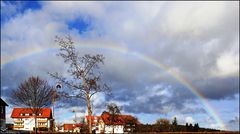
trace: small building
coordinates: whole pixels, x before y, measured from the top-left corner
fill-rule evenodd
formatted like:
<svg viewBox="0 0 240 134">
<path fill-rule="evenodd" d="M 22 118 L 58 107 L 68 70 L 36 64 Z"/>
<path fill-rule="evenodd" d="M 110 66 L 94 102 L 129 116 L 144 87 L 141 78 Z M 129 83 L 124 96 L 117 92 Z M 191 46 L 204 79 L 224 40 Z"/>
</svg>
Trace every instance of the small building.
<svg viewBox="0 0 240 134">
<path fill-rule="evenodd" d="M 8 106 L 6 102 L 1 99 L 3 98 L 0 98 L 0 129 L 3 128 L 7 127 L 6 126 L 6 106 Z"/>
<path fill-rule="evenodd" d="M 114 133 L 118 133 L 133 132 L 136 126 L 137 125 L 141 123 L 134 117 L 130 115 L 118 115 L 114 117 L 114 121 L 111 121 L 112 117 L 109 113 L 104 111 L 101 116 L 92 116 L 92 129 L 97 133 L 112 133 L 114 128 Z M 86 117 L 87 121 L 90 119 L 87 115 Z"/>
<path fill-rule="evenodd" d="M 80 132 L 81 128 L 82 128 L 83 124 L 64 124 L 63 126 L 64 132 Z"/>
<path fill-rule="evenodd" d="M 13 119 L 14 124 L 13 129 L 16 130 L 26 130 L 33 131 L 35 128 L 35 116 L 30 108 L 14 108 L 12 112 L 11 118 Z M 37 115 L 37 126 L 39 130 L 46 131 L 51 130 L 51 129 L 53 125 L 52 111 L 51 108 L 41 108 L 41 112 Z"/>
</svg>

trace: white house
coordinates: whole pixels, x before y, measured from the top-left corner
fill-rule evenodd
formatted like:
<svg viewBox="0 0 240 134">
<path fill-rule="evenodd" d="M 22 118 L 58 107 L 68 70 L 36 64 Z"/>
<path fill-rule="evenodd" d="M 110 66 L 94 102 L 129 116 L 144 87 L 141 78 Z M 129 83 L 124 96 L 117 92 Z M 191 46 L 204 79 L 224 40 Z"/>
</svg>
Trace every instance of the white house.
<svg viewBox="0 0 240 134">
<path fill-rule="evenodd" d="M 107 112 L 103 112 L 101 116 L 93 116 L 92 119 L 93 130 L 95 130 L 97 134 L 98 133 L 112 133 L 114 128 L 114 133 L 121 133 L 130 132 L 134 129 L 135 125 L 140 124 L 137 119 L 130 115 L 119 115 L 116 117 L 112 123 L 111 118 L 112 116 Z M 86 119 L 89 120 L 88 116 L 86 116 Z"/>
<path fill-rule="evenodd" d="M 14 108 L 12 112 L 11 118 L 13 119 L 14 125 L 13 129 L 16 130 L 27 130 L 31 131 L 34 130 L 35 126 L 35 122 L 34 115 L 31 109 L 29 108 Z M 50 108 L 42 108 L 41 111 L 37 117 L 37 126 L 39 129 L 40 130 L 49 130 L 51 129 L 53 125 L 52 112 Z"/>
<path fill-rule="evenodd" d="M 66 132 L 75 132 L 79 133 L 81 129 L 81 126 L 82 128 L 83 124 L 78 123 L 80 124 L 64 124 L 63 127 L 63 131 Z"/>
</svg>

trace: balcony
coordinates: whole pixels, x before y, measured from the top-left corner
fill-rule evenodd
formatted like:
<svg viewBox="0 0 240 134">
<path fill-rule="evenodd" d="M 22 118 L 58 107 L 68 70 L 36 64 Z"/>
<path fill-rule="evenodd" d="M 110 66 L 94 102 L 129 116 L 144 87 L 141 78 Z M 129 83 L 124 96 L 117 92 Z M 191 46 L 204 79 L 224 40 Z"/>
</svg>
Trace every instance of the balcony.
<svg viewBox="0 0 240 134">
<path fill-rule="evenodd" d="M 24 125 L 14 125 L 14 128 L 24 128 Z"/>
<path fill-rule="evenodd" d="M 23 123 L 25 121 L 21 120 L 14 120 L 14 123 Z"/>
<path fill-rule="evenodd" d="M 38 125 L 39 128 L 43 127 L 47 127 L 47 125 Z"/>
<path fill-rule="evenodd" d="M 47 123 L 47 120 L 38 120 L 38 123 Z"/>
</svg>

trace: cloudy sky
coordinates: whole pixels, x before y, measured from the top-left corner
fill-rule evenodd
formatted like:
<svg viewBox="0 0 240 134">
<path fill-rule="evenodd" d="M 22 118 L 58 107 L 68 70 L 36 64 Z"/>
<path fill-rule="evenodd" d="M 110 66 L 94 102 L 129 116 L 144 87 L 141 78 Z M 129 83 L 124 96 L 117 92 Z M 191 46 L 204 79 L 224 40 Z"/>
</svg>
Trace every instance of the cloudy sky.
<svg viewBox="0 0 240 134">
<path fill-rule="evenodd" d="M 131 114 L 137 117 L 143 123 L 153 123 L 160 118 L 167 118 L 171 120 L 176 116 L 179 124 L 192 123 L 199 123 L 200 127 L 207 127 L 223 129 L 223 123 L 225 128 L 231 130 L 238 130 L 239 120 L 239 2 L 233 2 L 86 2 L 15 2 L 1 1 L 1 83 L 2 97 L 7 101 L 11 90 L 15 88 L 29 76 L 39 76 L 49 81 L 53 85 L 55 81 L 46 72 L 58 72 L 67 76 L 66 70 L 68 66 L 64 64 L 61 58 L 56 56 L 58 52 L 58 47 L 54 40 L 56 35 L 60 36 L 71 35 L 80 54 L 104 54 L 106 63 L 101 68 L 105 82 L 111 86 L 113 95 L 109 97 L 101 93 L 95 96 L 93 100 L 93 114 L 100 115 L 108 102 L 114 102 L 121 106 L 123 114 Z M 58 107 L 55 113 L 57 122 L 68 123 L 73 121 L 74 116 L 73 109 L 77 111 L 77 119 L 86 114 L 86 104 L 81 100 L 57 102 Z M 10 115 L 13 107 L 11 104 L 7 109 L 7 122 L 12 122 Z"/>
</svg>

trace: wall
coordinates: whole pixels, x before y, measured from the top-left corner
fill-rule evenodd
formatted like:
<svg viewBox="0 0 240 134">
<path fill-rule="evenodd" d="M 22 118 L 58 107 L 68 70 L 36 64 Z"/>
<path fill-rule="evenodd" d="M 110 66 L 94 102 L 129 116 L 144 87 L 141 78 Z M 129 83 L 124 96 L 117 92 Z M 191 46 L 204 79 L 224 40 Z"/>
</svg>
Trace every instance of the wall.
<svg viewBox="0 0 240 134">
<path fill-rule="evenodd" d="M 115 125 L 114 128 L 114 133 L 124 133 L 123 128 L 124 128 L 123 125 Z M 105 125 L 105 133 L 112 133 L 113 127 L 114 126 L 109 125 Z"/>
<path fill-rule="evenodd" d="M 13 119 L 14 121 L 18 120 L 22 119 L 23 121 L 22 125 L 24 125 L 24 128 L 13 128 L 16 130 L 33 130 L 33 129 L 35 126 L 35 119 L 33 118 L 15 118 Z M 46 118 L 38 118 L 37 121 L 38 123 L 38 120 L 48 120 L 46 125 L 47 125 L 48 128 L 50 128 L 50 121 Z M 17 125 L 15 122 L 14 123 L 14 125 Z"/>
</svg>

